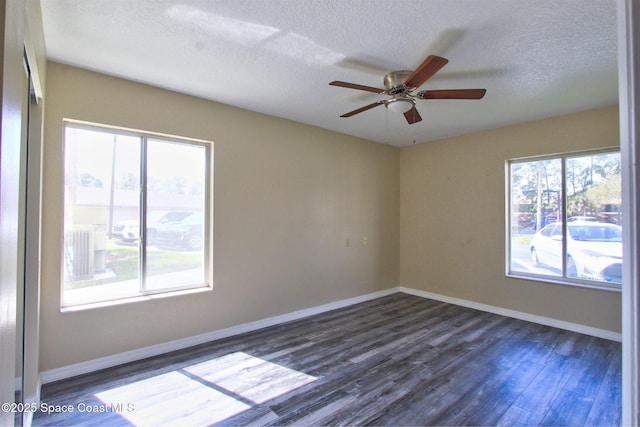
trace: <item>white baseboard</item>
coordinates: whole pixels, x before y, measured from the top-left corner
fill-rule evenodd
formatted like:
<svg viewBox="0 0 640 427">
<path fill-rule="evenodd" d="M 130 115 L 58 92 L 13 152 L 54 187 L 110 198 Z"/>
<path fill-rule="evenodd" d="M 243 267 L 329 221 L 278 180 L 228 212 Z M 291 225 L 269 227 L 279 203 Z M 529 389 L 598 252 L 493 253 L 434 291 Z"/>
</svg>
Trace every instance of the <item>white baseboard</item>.
<svg viewBox="0 0 640 427">
<path fill-rule="evenodd" d="M 220 339 L 303 318 L 393 294 L 399 292 L 505 316 L 513 318 L 606 339 L 621 342 L 622 338 L 620 333 L 610 331 L 555 319 L 461 299 L 405 287 L 398 287 L 334 302 L 289 313 L 210 332 L 203 334 L 100 358 L 41 372 L 41 383 L 44 384 L 150 357 L 182 349 Z"/>
<path fill-rule="evenodd" d="M 398 292 L 398 288 L 392 288 L 385 290 L 334 302 L 264 319 L 210 332 L 203 334 L 121 353 L 41 372 L 41 382 L 44 384 L 76 376 L 134 361 L 178 350 L 224 338 L 303 318 L 375 299 L 393 294 Z"/>
<path fill-rule="evenodd" d="M 619 342 L 622 342 L 622 334 L 611 331 L 546 317 L 504 308 L 471 301 L 429 292 L 405 287 L 399 287 L 398 291 L 408 294 L 461 306 L 513 318 L 552 327 L 606 339 Z"/>
</svg>

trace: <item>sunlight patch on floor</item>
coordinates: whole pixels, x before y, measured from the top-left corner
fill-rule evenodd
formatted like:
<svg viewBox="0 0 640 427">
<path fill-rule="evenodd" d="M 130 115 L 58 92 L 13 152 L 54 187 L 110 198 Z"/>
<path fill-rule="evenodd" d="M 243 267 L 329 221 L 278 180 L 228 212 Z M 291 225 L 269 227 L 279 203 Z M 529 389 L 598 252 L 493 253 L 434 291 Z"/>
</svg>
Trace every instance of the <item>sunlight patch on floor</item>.
<svg viewBox="0 0 640 427">
<path fill-rule="evenodd" d="M 95 394 L 95 396 L 108 405 L 120 405 L 131 410 L 119 412 L 121 416 L 137 426 L 154 426 L 182 424 L 192 426 L 213 424 L 243 412 L 254 406 L 275 398 L 316 380 L 314 377 L 241 352 L 236 352 L 227 355 Z"/>
<path fill-rule="evenodd" d="M 188 425 L 206 425 L 220 421 L 250 408 L 250 406 L 241 402 L 236 399 L 210 387 L 204 385 L 178 372 L 171 372 L 95 394 L 99 399 L 108 404 L 132 404 L 130 411 L 120 412 L 122 416 L 135 425 L 146 426 L 175 425 L 176 419 Z"/>
<path fill-rule="evenodd" d="M 237 352 L 219 358 L 193 365 L 184 369 L 188 372 L 257 404 L 263 403 L 276 397 L 316 380 L 315 377 L 269 362 L 242 352 Z"/>
</svg>

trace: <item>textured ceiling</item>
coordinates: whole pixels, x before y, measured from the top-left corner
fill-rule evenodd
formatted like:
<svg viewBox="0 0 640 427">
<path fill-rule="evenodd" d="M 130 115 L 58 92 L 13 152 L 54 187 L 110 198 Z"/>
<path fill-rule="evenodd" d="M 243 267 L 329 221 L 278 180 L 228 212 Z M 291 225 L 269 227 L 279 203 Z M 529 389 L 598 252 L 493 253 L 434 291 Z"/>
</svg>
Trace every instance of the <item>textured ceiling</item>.
<svg viewBox="0 0 640 427">
<path fill-rule="evenodd" d="M 617 104 L 616 0 L 170 0 L 41 0 L 47 52 L 51 60 L 137 81 L 239 107 L 393 145 L 403 146 L 515 123 L 609 105 Z M 408 126 L 403 116 L 381 106 L 344 119 L 340 115 L 388 96 L 327 85 L 333 79 L 383 88 L 382 77 L 389 71 L 415 68 L 430 54 L 446 57 L 450 62 L 419 89 L 487 88 L 487 93 L 483 100 L 418 100 L 422 121 Z"/>
</svg>

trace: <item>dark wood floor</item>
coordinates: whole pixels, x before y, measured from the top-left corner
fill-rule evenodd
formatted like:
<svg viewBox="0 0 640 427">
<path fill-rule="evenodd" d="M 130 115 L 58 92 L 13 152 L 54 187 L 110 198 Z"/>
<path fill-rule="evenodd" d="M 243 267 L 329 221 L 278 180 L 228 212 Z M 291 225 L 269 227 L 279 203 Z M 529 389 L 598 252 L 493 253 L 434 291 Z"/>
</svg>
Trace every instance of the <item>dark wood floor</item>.
<svg viewBox="0 0 640 427">
<path fill-rule="evenodd" d="M 256 425 L 492 425 L 615 426 L 621 423 L 621 344 L 613 342 L 400 293 L 380 299 L 75 378 L 44 385 L 41 400 L 48 405 L 71 405 L 72 413 L 35 414 L 34 425 Z"/>
</svg>

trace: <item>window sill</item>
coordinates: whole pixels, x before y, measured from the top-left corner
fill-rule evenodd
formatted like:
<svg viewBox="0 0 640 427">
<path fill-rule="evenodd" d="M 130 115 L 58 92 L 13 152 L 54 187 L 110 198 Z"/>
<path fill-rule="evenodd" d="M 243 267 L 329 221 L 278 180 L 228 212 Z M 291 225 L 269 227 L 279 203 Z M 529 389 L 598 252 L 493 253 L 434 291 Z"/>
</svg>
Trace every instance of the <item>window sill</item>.
<svg viewBox="0 0 640 427">
<path fill-rule="evenodd" d="M 213 287 L 209 285 L 201 287 L 151 294 L 127 297 L 105 301 L 78 304 L 74 305 L 61 307 L 60 312 L 63 313 L 68 313 L 109 307 L 113 306 L 147 301 L 166 298 L 212 291 Z"/>
<path fill-rule="evenodd" d="M 579 288 L 621 293 L 621 284 L 610 284 L 612 285 L 592 283 L 581 281 L 576 281 L 558 278 L 539 276 L 534 276 L 523 274 L 507 273 L 506 277 L 513 279 L 517 279 L 538 282 L 548 283 L 573 287 Z"/>
</svg>

